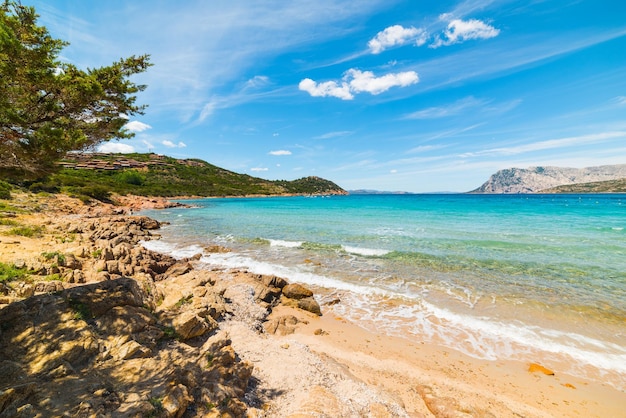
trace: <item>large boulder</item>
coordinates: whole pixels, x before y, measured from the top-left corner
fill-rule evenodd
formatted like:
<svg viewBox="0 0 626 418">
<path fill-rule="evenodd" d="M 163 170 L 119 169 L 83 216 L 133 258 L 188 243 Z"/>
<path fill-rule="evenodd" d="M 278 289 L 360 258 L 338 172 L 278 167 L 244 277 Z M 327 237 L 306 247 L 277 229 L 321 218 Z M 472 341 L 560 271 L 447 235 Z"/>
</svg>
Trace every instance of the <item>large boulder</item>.
<svg viewBox="0 0 626 418">
<path fill-rule="evenodd" d="M 210 317 L 203 318 L 191 311 L 185 311 L 171 320 L 172 326 L 178 337 L 183 341 L 203 335 L 208 332 L 215 330 L 218 326 L 217 322 Z"/>
<path fill-rule="evenodd" d="M 298 300 L 310 297 L 313 295 L 313 292 L 309 289 L 297 283 L 292 283 L 294 284 L 289 284 L 283 287 L 282 292 L 284 296 L 289 298 Z"/>
</svg>

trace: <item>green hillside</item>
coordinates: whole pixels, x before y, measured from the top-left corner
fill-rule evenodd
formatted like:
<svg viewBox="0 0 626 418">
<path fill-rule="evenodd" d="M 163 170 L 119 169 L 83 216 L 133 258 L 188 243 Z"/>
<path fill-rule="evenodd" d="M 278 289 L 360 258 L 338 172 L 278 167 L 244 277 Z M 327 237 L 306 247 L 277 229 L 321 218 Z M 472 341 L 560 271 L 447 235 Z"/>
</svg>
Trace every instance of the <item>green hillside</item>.
<svg viewBox="0 0 626 418">
<path fill-rule="evenodd" d="M 553 188 L 542 190 L 537 193 L 626 193 L 626 179 L 622 179 L 605 181 L 565 185 Z"/>
<path fill-rule="evenodd" d="M 153 154 L 120 154 L 84 153 L 69 155 L 59 163 L 63 168 L 51 176 L 44 182 L 32 184 L 30 190 L 61 190 L 71 193 L 99 198 L 108 193 L 171 197 L 178 196 L 233 196 L 299 194 L 345 194 L 346 192 L 334 183 L 317 177 L 309 177 L 291 181 L 271 181 L 229 171 L 198 159 L 179 159 Z"/>
</svg>

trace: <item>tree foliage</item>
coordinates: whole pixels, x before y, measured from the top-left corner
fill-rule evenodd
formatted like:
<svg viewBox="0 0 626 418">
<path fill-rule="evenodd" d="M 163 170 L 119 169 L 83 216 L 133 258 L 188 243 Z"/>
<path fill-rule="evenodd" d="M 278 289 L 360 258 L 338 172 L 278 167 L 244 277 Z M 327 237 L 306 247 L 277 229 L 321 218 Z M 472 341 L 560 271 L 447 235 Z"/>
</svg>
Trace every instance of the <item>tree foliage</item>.
<svg viewBox="0 0 626 418">
<path fill-rule="evenodd" d="M 6 0 L 0 6 L 0 175 L 38 177 L 49 172 L 55 162 L 69 151 L 89 149 L 102 142 L 115 138 L 129 138 L 134 134 L 124 128 L 129 116 L 143 113 L 145 106 L 136 105 L 136 93 L 145 89 L 145 85 L 138 85 L 128 80 L 132 75 L 143 72 L 151 65 L 147 55 L 128 57 L 105 67 L 82 70 L 72 64 L 59 61 L 59 53 L 68 43 L 52 38 L 45 27 L 36 25 L 38 16 L 33 8 L 22 5 L 12 0 Z"/>
</svg>

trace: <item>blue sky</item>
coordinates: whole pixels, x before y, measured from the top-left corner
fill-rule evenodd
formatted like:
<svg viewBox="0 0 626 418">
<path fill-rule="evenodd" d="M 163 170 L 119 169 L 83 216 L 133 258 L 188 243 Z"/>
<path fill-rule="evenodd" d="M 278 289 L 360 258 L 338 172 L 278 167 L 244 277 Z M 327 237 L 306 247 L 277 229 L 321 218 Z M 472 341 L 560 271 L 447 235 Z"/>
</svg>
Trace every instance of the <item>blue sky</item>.
<svg viewBox="0 0 626 418">
<path fill-rule="evenodd" d="M 23 0 L 24 4 L 33 5 L 54 37 L 70 41 L 61 58 L 82 68 L 103 66 L 130 55 L 150 54 L 154 66 L 133 81 L 149 85 L 138 101 L 149 105 L 145 114 L 130 118 L 128 128 L 136 132 L 135 139 L 109 142 L 102 149 L 117 152 L 154 152 L 181 158 L 200 158 L 227 169 L 269 179 L 292 179 L 313 175 L 330 179 L 346 189 L 400 190 L 413 192 L 466 191 L 479 187 L 493 172 L 503 168 L 545 165 L 576 167 L 626 163 L 626 2 L 622 0 L 469 0 L 465 1 L 323 0 L 135 1 Z"/>
</svg>

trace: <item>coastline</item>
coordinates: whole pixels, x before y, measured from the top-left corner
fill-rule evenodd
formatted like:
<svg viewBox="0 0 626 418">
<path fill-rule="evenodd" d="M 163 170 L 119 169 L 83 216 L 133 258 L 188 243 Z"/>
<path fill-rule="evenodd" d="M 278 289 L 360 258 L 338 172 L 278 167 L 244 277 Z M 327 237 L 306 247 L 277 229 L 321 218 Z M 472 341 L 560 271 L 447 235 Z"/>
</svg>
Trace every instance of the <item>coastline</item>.
<svg viewBox="0 0 626 418">
<path fill-rule="evenodd" d="M 529 371 L 529 364 L 478 360 L 449 349 L 430 344 L 419 344 L 370 332 L 333 315 L 321 307 L 323 316 L 319 316 L 284 303 L 273 306 L 269 315 L 265 306 L 248 297 L 251 288 L 258 297 L 258 276 L 242 271 L 217 270 L 204 273 L 232 302 L 229 319 L 220 319 L 218 333 L 228 333 L 232 348 L 244 367 L 251 367 L 251 374 L 246 383 L 246 393 L 240 396 L 240 409 L 246 403 L 249 416 L 516 416 L 544 417 L 549 416 L 625 416 L 626 394 L 609 386 L 565 375 L 558 370 L 552 375 Z M 124 217 L 132 210 L 168 207 L 165 199 L 133 198 L 117 207 L 101 204 L 86 207 L 70 199 L 51 197 L 49 202 L 36 203 L 47 210 L 33 216 L 16 214 L 16 218 L 32 225 L 43 225 L 50 229 L 103 216 Z M 7 263 L 17 260 L 38 259 L 42 252 L 74 253 L 79 244 L 44 234 L 40 239 L 0 235 L 0 261 Z M 151 283 L 164 295 L 163 305 L 155 307 L 155 312 L 163 314 L 190 294 L 197 298 L 207 288 L 197 285 L 188 272 L 177 276 L 172 275 Z M 173 416 L 194 416 L 190 407 L 195 401 L 188 400 L 186 406 Z M 97 283 L 97 273 L 92 281 L 62 284 L 67 289 Z M 6 392 L 13 382 L 3 381 L 0 389 Z M 260 333 L 259 324 L 266 330 Z M 152 238 L 157 238 L 158 228 Z M 186 260 L 191 266 L 194 260 Z"/>
</svg>

